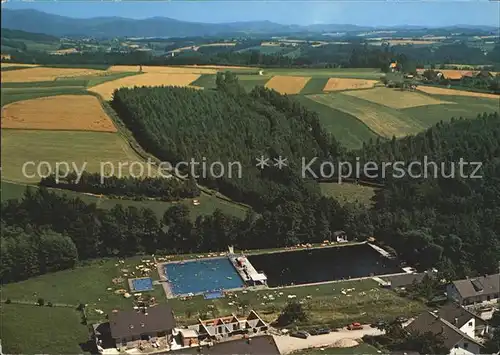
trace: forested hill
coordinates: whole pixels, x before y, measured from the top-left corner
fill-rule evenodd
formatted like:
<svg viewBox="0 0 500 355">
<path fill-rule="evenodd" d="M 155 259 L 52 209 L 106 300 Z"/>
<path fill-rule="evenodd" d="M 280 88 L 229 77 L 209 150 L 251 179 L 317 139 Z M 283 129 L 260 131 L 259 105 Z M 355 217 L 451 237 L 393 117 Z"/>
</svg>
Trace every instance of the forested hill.
<svg viewBox="0 0 500 355">
<path fill-rule="evenodd" d="M 299 176 L 301 158 L 327 157 L 336 147 L 322 129 L 315 114 L 302 108 L 298 103 L 273 91 L 262 88 L 256 89 L 250 94 L 245 93 L 231 72 L 217 77 L 218 91 L 205 91 L 186 88 L 123 88 L 116 91 L 112 103 L 121 118 L 134 133 L 141 146 L 160 159 L 171 163 L 195 161 L 200 163 L 206 160 L 207 167 L 216 162 L 223 163 L 225 172 L 222 178 L 204 177 L 201 164 L 195 169 L 200 183 L 215 188 L 235 200 L 247 203 L 258 210 L 267 207 L 280 197 L 287 199 L 302 198 L 311 194 L 319 194 L 317 184 L 310 184 Z M 262 169 L 256 167 L 256 159 L 262 156 L 269 158 L 269 167 Z M 288 166 L 281 169 L 272 166 L 279 157 L 286 157 Z M 241 163 L 241 177 L 237 177 L 238 169 L 234 163 L 229 177 L 230 164 L 237 162 Z M 217 167 L 216 174 L 222 171 Z"/>
<path fill-rule="evenodd" d="M 377 193 L 375 206 L 372 213 L 376 236 L 392 245 L 409 262 L 419 264 L 423 267 L 435 266 L 452 276 L 470 275 L 475 271 L 480 273 L 495 272 L 500 260 L 500 116 L 496 113 L 488 116 L 484 115 L 474 120 L 453 120 L 449 123 L 441 123 L 418 135 L 367 146 L 361 154 L 365 159 L 378 162 L 413 161 L 422 161 L 426 155 L 429 162 L 438 162 L 436 171 L 432 165 L 428 165 L 428 178 L 414 178 L 407 176 L 403 178 L 393 178 L 389 172 L 386 181 L 386 187 Z M 478 179 L 461 177 L 458 164 L 461 158 L 466 162 L 482 162 L 482 168 L 477 174 L 483 177 Z M 464 174 L 469 176 L 475 168 L 471 166 L 464 168 Z M 451 175 L 453 163 L 455 167 L 455 177 L 442 177 Z M 413 170 L 414 177 L 421 173 L 418 168 Z"/>
</svg>

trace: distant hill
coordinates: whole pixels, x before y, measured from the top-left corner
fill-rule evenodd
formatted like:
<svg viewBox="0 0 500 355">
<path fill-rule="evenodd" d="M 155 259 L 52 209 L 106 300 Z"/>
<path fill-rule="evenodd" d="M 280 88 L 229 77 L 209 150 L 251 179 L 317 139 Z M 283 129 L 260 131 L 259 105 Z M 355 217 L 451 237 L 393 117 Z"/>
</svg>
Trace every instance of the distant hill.
<svg viewBox="0 0 500 355">
<path fill-rule="evenodd" d="M 268 34 L 308 32 L 355 32 L 375 30 L 379 28 L 346 24 L 315 24 L 306 26 L 277 24 L 269 21 L 256 21 L 213 24 L 182 21 L 165 17 L 155 17 L 141 20 L 118 17 L 98 17 L 87 19 L 79 19 L 56 15 L 34 10 L 22 10 L 2 9 L 1 16 L 3 28 L 37 33 L 41 30 L 48 35 L 59 36 L 125 37 L 183 37 L 206 36 L 237 34 Z M 495 31 L 494 27 L 460 25 L 461 28 Z M 396 26 L 389 29 L 394 30 L 426 29 L 421 26 Z"/>
<path fill-rule="evenodd" d="M 49 35 L 42 33 L 38 33 L 28 32 L 20 30 L 14 30 L 6 28 L 1 28 L 1 35 L 2 39 L 8 39 L 27 40 L 45 42 L 52 42 L 59 41 L 59 38 L 55 36 Z"/>
</svg>

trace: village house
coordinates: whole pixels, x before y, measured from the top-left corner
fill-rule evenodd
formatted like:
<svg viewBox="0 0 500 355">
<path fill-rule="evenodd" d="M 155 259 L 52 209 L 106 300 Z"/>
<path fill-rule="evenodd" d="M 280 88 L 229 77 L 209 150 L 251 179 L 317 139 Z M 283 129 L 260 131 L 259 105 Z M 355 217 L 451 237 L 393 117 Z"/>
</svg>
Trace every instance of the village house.
<svg viewBox="0 0 500 355">
<path fill-rule="evenodd" d="M 478 340 L 486 335 L 489 331 L 488 324 L 480 317 L 456 303 L 448 303 L 437 310 L 434 314 L 436 314 L 443 319 L 447 321 L 472 338 Z"/>
<path fill-rule="evenodd" d="M 447 286 L 447 292 L 448 298 L 464 306 L 474 306 L 498 302 L 500 293 L 500 273 L 497 274 L 487 275 L 479 277 L 454 281 Z"/>
<path fill-rule="evenodd" d="M 458 327 L 463 321 L 463 319 L 455 320 L 457 327 L 445 319 L 440 315 L 439 311 L 435 313 L 426 311 L 413 320 L 405 329 L 410 333 L 414 333 L 423 334 L 429 332 L 442 337 L 445 345 L 449 350 L 451 355 L 469 355 L 481 353 L 482 346 L 476 339 L 464 332 Z M 470 333 L 471 333 L 468 328 L 474 328 L 474 323 L 471 327 L 468 320 L 460 327 Z"/>
<path fill-rule="evenodd" d="M 172 331 L 176 325 L 172 309 L 169 305 L 158 305 L 158 306 L 136 310 L 126 311 L 118 311 L 111 313 L 108 317 L 109 321 L 94 328 L 99 348 L 101 337 L 109 336 L 114 342 L 116 348 L 128 348 L 135 347 L 135 343 L 144 340 L 149 341 L 162 338 L 164 344 L 168 344 L 172 335 Z M 96 334 L 96 330 L 109 328 L 109 335 L 102 332 Z"/>
</svg>

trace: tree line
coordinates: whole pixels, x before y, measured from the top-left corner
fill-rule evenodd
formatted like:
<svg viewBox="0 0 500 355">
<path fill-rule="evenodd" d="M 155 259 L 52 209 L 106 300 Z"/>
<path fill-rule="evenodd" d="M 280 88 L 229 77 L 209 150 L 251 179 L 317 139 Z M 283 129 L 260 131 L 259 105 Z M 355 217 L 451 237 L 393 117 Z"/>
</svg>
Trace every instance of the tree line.
<svg viewBox="0 0 500 355">
<path fill-rule="evenodd" d="M 64 189 L 80 192 L 108 195 L 120 197 L 137 198 L 155 198 L 164 201 L 177 201 L 183 199 L 196 197 L 200 195 L 200 191 L 196 183 L 192 178 L 183 180 L 172 177 L 147 177 L 143 178 L 127 177 L 119 177 L 113 176 L 104 178 L 98 173 L 83 172 L 79 177 L 75 172 L 71 172 L 64 178 L 57 178 L 55 173 L 46 177 L 41 179 L 40 186 Z"/>
</svg>

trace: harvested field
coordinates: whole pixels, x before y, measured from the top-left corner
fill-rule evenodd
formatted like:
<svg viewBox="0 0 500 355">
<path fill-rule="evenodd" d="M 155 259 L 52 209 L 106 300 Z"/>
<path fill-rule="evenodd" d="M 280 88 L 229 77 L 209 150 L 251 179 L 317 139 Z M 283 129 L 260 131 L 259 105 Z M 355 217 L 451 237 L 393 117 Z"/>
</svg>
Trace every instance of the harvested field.
<svg viewBox="0 0 500 355">
<path fill-rule="evenodd" d="M 259 69 L 259 68 L 248 67 L 242 66 L 235 66 L 229 65 L 225 66 L 217 65 L 185 65 L 178 69 L 188 68 L 199 69 L 215 69 L 219 70 L 224 69 L 250 69 L 256 71 L 260 70 Z"/>
<path fill-rule="evenodd" d="M 169 74 L 153 73 L 146 73 L 127 77 L 97 85 L 88 90 L 99 93 L 104 99 L 109 100 L 111 99 L 114 91 L 122 87 L 147 86 L 187 86 L 199 78 L 200 74 L 187 74 L 173 73 Z"/>
<path fill-rule="evenodd" d="M 159 66 L 143 66 L 141 70 L 145 73 L 173 74 L 215 74 L 218 70 L 211 68 L 207 68 L 194 66 L 190 67 L 181 67 Z M 140 66 L 115 65 L 110 67 L 108 71 L 117 72 L 139 72 Z"/>
<path fill-rule="evenodd" d="M 33 82 L 48 81 L 65 78 L 77 77 L 89 75 L 95 75 L 100 73 L 103 74 L 101 70 L 75 68 L 60 68 L 38 67 L 3 72 L 2 74 L 2 82 Z"/>
<path fill-rule="evenodd" d="M 361 89 L 372 88 L 377 82 L 377 80 L 350 79 L 348 78 L 330 78 L 324 87 L 322 91 L 337 91 L 357 89 Z"/>
<path fill-rule="evenodd" d="M 420 132 L 426 128 L 422 123 L 400 111 L 381 105 L 377 104 L 348 95 L 339 93 L 337 94 L 330 94 L 308 95 L 308 97 L 315 101 L 335 109 L 340 110 L 357 118 L 368 126 L 373 131 L 377 134 L 389 138 L 394 136 L 399 137 Z"/>
<path fill-rule="evenodd" d="M 500 100 L 500 95 L 491 94 L 467 91 L 452 89 L 443 88 L 428 86 L 418 86 L 417 89 L 423 92 L 430 94 L 442 95 L 465 96 L 473 97 L 490 98 Z"/>
<path fill-rule="evenodd" d="M 451 102 L 443 101 L 420 93 L 407 91 L 403 91 L 396 89 L 381 87 L 366 90 L 350 91 L 344 93 L 344 94 L 360 98 L 378 104 L 387 106 L 396 109 L 402 109 L 421 106 L 445 104 L 454 104 Z"/>
<path fill-rule="evenodd" d="M 19 129 L 60 130 L 76 130 L 106 132 L 116 132 L 117 130 L 110 118 L 106 115 L 99 101 L 96 97 L 89 95 L 58 95 L 60 96 L 44 97 L 23 101 L 19 101 L 8 105 L 3 108 L 1 123 L 2 128 Z"/>
<path fill-rule="evenodd" d="M 283 94 L 296 94 L 300 93 L 307 83 L 311 78 L 309 77 L 285 76 L 273 76 L 265 85 L 265 87 L 275 90 Z"/>
</svg>

